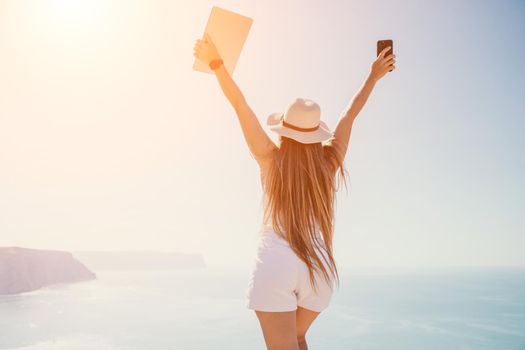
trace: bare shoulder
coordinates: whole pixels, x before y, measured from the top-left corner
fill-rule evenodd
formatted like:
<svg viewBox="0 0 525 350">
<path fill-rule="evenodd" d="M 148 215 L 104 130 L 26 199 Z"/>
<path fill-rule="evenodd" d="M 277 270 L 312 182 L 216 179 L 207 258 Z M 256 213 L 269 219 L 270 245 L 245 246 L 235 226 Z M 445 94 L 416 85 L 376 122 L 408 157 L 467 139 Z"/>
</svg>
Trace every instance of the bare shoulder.
<svg viewBox="0 0 525 350">
<path fill-rule="evenodd" d="M 341 149 L 341 145 L 333 138 L 332 138 L 323 145 L 323 147 L 325 158 L 329 163 L 333 172 L 336 172 L 339 166 L 339 164 L 343 162 L 343 154 Z"/>
<path fill-rule="evenodd" d="M 270 141 L 268 145 L 267 151 L 263 154 L 257 155 L 253 155 L 256 160 L 260 168 L 261 172 L 266 172 L 270 166 L 272 161 L 275 154 L 278 150 L 279 149 L 277 145 L 271 141 Z"/>
<path fill-rule="evenodd" d="M 271 146 L 269 147 L 268 151 L 263 154 L 259 155 L 254 155 L 254 157 L 262 172 L 266 171 L 269 168 L 275 154 L 279 149 L 273 142 L 271 142 Z"/>
</svg>

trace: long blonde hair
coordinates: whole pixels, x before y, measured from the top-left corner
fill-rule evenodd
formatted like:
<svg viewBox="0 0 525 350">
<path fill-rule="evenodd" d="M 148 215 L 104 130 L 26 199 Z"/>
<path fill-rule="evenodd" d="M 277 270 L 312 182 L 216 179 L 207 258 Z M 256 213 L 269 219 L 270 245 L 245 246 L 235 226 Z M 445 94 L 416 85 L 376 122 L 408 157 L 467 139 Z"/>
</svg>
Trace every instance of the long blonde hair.
<svg viewBox="0 0 525 350">
<path fill-rule="evenodd" d="M 265 218 L 270 213 L 274 231 L 283 236 L 296 254 L 308 267 L 311 284 L 316 291 L 316 284 L 314 276 L 314 270 L 320 271 L 329 284 L 332 280 L 314 248 L 322 248 L 317 238 L 319 230 L 322 235 L 331 275 L 336 278 L 339 288 L 339 276 L 333 253 L 333 230 L 335 206 L 335 193 L 339 187 L 336 183 L 336 173 L 339 169 L 340 177 L 346 185 L 345 170 L 340 151 L 334 148 L 330 141 L 325 145 L 321 143 L 304 144 L 280 135 L 280 145 L 274 152 L 271 163 L 265 181 L 265 189 L 267 196 L 267 204 L 264 210 Z M 323 255 L 322 259 L 327 262 Z"/>
</svg>

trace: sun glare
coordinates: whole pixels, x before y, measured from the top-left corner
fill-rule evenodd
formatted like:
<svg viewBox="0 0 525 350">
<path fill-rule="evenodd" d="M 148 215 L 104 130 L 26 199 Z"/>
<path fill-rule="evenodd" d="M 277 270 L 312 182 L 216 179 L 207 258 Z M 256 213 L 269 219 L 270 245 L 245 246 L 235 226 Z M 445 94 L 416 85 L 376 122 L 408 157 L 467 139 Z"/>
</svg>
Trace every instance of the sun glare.
<svg viewBox="0 0 525 350">
<path fill-rule="evenodd" d="M 80 23 L 96 19 L 98 17 L 102 14 L 104 5 L 108 1 L 96 0 L 48 0 L 48 9 L 51 15 L 57 19 L 62 21 L 80 24 Z"/>
</svg>

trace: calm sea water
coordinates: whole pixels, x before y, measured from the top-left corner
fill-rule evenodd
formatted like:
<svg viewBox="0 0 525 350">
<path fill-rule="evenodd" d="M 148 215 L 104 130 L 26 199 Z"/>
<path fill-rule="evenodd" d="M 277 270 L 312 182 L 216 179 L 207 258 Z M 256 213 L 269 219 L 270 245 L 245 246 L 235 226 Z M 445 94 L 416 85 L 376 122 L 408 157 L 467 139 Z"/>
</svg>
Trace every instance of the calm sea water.
<svg viewBox="0 0 525 350">
<path fill-rule="evenodd" d="M 203 269 L 182 271 L 116 271 L 98 272 L 98 279 L 94 281 L 51 286 L 37 291 L 15 296 L 0 296 L 0 349 L 33 350 L 196 349 L 265 349 L 264 342 L 255 313 L 244 306 L 244 296 L 248 275 L 248 270 Z M 341 287 L 335 293 L 330 306 L 314 322 L 307 337 L 310 349 L 367 349 L 512 350 L 525 349 L 525 269 L 483 268 L 420 271 L 348 271 L 341 273 Z"/>
</svg>

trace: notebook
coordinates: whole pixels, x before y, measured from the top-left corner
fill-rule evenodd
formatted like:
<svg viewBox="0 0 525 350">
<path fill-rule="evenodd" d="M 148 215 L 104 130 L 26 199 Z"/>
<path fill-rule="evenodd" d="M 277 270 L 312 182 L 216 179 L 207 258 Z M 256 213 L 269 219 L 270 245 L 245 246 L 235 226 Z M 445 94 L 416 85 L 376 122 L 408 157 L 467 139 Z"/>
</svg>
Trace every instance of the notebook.
<svg viewBox="0 0 525 350">
<path fill-rule="evenodd" d="M 219 7 L 214 6 L 211 11 L 205 30 L 211 37 L 223 60 L 226 70 L 232 75 L 235 68 L 252 23 L 253 19 Z M 195 58 L 193 69 L 199 71 L 213 74 L 213 72 L 206 63 Z"/>
</svg>

